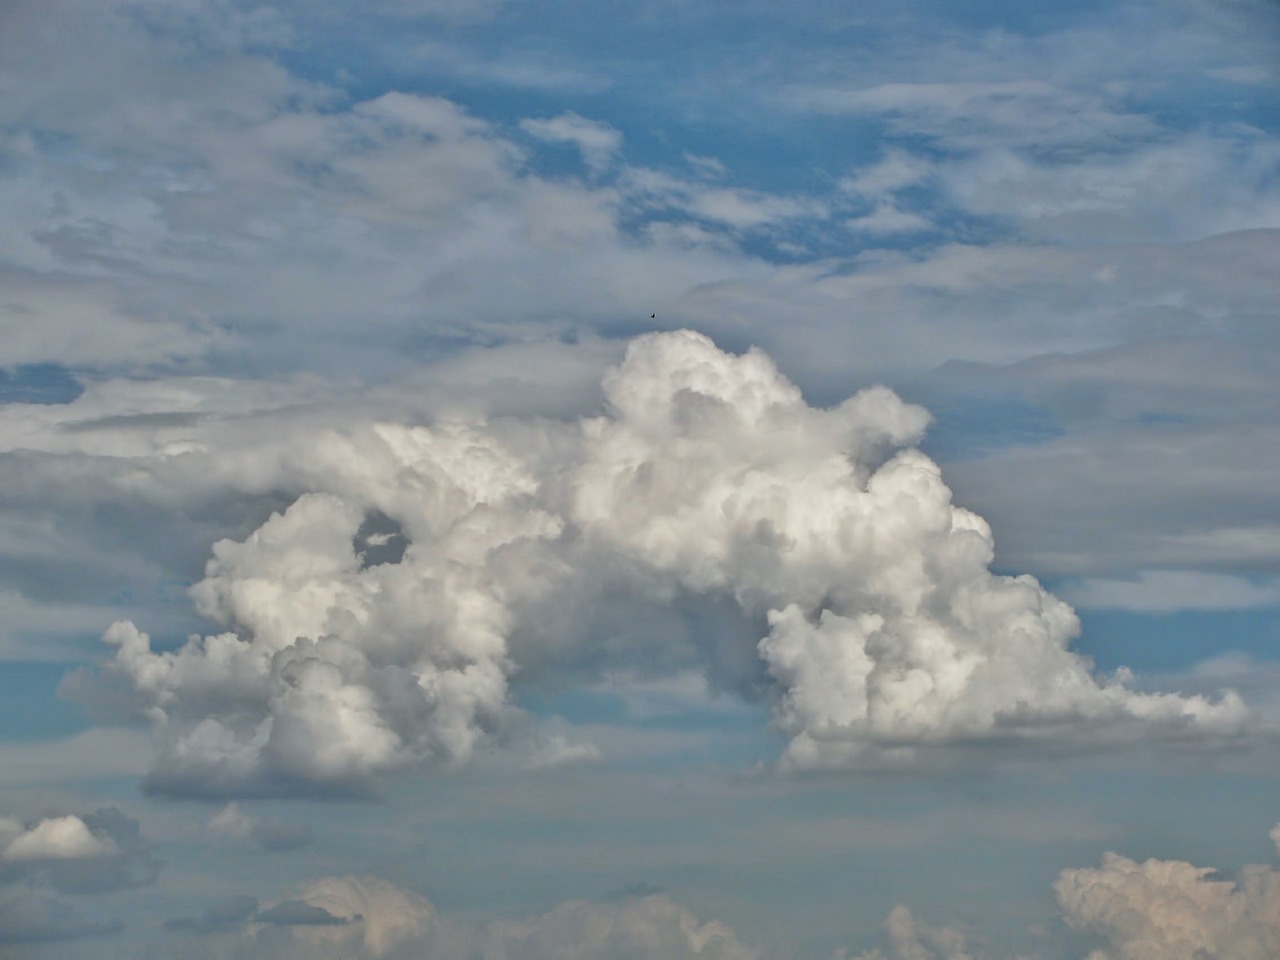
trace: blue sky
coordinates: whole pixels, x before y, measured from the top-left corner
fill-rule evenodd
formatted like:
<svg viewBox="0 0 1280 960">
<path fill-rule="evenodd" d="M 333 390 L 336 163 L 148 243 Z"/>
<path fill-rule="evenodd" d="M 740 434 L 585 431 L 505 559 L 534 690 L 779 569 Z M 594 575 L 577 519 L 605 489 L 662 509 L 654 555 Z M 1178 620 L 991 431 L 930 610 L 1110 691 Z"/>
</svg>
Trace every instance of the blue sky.
<svg viewBox="0 0 1280 960">
<path fill-rule="evenodd" d="M 1280 259 L 1279 14 L 1264 0 L 1075 3 L 521 3 L 514 0 L 385 0 L 359 5 L 228 0 L 17 0 L 0 11 L 0 825 L 0 954 L 43 960 L 75 957 L 888 960 L 1242 959 L 1280 954 L 1275 742 L 1280 721 L 1280 361 L 1276 280 Z"/>
</svg>

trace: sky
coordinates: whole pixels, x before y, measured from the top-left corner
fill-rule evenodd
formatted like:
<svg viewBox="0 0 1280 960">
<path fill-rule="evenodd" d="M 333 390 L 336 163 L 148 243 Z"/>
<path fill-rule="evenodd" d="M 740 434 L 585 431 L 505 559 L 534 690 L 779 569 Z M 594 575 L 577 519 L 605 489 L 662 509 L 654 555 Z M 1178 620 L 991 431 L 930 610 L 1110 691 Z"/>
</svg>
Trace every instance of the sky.
<svg viewBox="0 0 1280 960">
<path fill-rule="evenodd" d="M 280 0 L 6 0 L 0 4 L 0 956 L 26 960 L 552 960 L 1263 960 L 1280 955 L 1280 646 L 1280 13 L 1270 0 L 619 2 L 612 0 Z"/>
</svg>

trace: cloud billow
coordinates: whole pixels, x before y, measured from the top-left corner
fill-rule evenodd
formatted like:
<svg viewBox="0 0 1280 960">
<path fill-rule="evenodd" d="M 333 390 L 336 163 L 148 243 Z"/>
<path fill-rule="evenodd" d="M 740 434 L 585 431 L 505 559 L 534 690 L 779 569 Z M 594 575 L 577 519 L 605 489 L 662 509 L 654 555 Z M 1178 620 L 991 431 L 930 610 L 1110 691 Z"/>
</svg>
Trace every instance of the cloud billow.
<svg viewBox="0 0 1280 960">
<path fill-rule="evenodd" d="M 665 636 L 640 638 L 647 670 L 700 667 L 708 673 L 729 654 L 757 656 L 776 725 L 790 738 L 780 765 L 797 771 L 923 764 L 951 749 L 988 741 L 1084 749 L 1139 739 L 1237 737 L 1248 725 L 1247 709 L 1233 692 L 1218 699 L 1134 691 L 1123 675 L 1100 679 L 1069 646 L 1079 629 L 1074 612 L 1031 578 L 992 574 L 992 531 L 983 519 L 955 504 L 937 466 L 916 448 L 929 416 L 884 388 L 870 388 L 829 409 L 813 409 L 763 352 L 728 355 L 701 334 L 682 331 L 639 337 L 604 379 L 606 413 L 574 422 L 510 419 L 412 426 L 382 421 L 322 432 L 260 458 L 283 467 L 308 490 L 242 541 L 221 540 L 192 594 L 197 611 L 227 629 L 161 653 L 132 622 L 115 623 L 103 637 L 115 650 L 102 675 L 154 723 L 160 748 L 149 784 L 162 792 L 235 795 L 364 789 L 390 770 L 425 763 L 454 767 L 505 741 L 524 723 L 512 690 L 524 669 L 574 679 L 608 647 L 592 629 L 608 599 L 625 593 L 665 607 L 682 595 L 730 599 L 741 613 L 739 629 L 722 631 L 692 651 L 664 651 Z M 398 562 L 365 563 L 361 534 L 373 515 L 384 519 L 406 543 Z M 564 742 L 533 747 L 552 760 L 590 755 L 589 746 Z"/>
</svg>

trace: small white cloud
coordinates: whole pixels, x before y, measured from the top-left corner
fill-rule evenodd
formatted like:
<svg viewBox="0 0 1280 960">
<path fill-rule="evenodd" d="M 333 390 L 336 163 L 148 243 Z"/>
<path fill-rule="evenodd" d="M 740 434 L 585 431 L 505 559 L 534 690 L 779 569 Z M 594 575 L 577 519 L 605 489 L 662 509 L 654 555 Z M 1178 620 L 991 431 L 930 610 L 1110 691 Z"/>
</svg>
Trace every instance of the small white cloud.
<svg viewBox="0 0 1280 960">
<path fill-rule="evenodd" d="M 110 855 L 119 851 L 110 839 L 96 837 L 78 816 L 69 816 L 45 819 L 11 840 L 0 854 L 0 860 L 16 863 L 46 860 L 65 860 L 94 858 Z"/>
<path fill-rule="evenodd" d="M 622 133 L 609 125 L 584 118 L 575 113 L 570 112 L 547 119 L 525 119 L 520 122 L 520 128 L 530 135 L 547 142 L 571 143 L 576 145 L 589 169 L 598 175 L 611 165 L 619 151 L 622 143 Z"/>
</svg>

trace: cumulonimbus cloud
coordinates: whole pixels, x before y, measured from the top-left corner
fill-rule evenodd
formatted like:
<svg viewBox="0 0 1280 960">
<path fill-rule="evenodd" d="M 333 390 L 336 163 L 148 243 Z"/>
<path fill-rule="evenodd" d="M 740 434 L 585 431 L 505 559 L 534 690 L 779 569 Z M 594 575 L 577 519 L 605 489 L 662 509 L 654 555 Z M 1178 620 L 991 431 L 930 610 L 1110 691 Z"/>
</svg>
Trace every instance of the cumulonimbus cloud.
<svg viewBox="0 0 1280 960">
<path fill-rule="evenodd" d="M 368 422 L 285 445 L 273 455 L 307 491 L 241 541 L 220 541 L 192 595 L 197 611 L 226 629 L 162 652 L 131 622 L 114 623 L 103 637 L 115 650 L 102 675 L 155 724 L 160 745 L 151 785 L 167 791 L 236 793 L 358 786 L 392 769 L 419 763 L 462 764 L 505 735 L 519 716 L 511 689 L 523 670 L 573 672 L 607 658 L 598 611 L 619 594 L 665 606 L 684 595 L 732 602 L 741 627 L 685 653 L 709 671 L 727 655 L 757 659 L 756 685 L 772 700 L 776 725 L 790 737 L 781 765 L 800 771 L 915 762 L 973 742 L 1093 745 L 1138 739 L 1235 736 L 1249 723 L 1241 699 L 1136 692 L 1122 675 L 1101 679 L 1070 646 L 1079 626 L 1073 611 L 1030 578 L 993 574 L 993 533 L 982 518 L 954 504 L 937 465 L 915 447 L 929 415 L 883 388 L 866 389 L 831 409 L 813 408 L 762 352 L 731 355 L 696 332 L 640 336 L 604 378 L 605 413 L 575 421 L 508 419 L 416 425 Z"/>
</svg>

